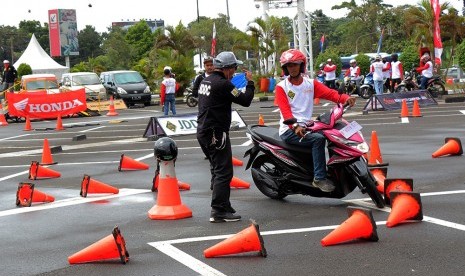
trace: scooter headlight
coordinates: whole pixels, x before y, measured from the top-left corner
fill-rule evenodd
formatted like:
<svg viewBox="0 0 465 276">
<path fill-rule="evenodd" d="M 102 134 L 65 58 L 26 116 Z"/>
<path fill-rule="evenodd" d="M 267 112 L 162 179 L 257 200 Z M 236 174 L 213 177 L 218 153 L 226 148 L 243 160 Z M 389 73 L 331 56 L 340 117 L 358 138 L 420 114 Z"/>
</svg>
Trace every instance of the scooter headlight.
<svg viewBox="0 0 465 276">
<path fill-rule="evenodd" d="M 369 150 L 369 148 L 366 142 L 358 143 L 350 141 L 334 135 L 332 135 L 332 138 L 336 139 L 340 143 L 350 147 L 355 148 L 363 153 L 367 153 Z"/>
<path fill-rule="evenodd" d="M 369 151 L 369 147 L 367 143 L 365 142 L 361 143 L 356 146 L 357 149 L 363 153 L 367 153 Z"/>
</svg>

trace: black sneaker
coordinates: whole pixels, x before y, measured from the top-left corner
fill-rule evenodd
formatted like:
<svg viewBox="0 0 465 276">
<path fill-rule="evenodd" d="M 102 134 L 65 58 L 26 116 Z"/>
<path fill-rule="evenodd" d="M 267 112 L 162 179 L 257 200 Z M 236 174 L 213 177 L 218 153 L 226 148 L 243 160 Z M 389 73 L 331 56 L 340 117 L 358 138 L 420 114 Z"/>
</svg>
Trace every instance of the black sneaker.
<svg viewBox="0 0 465 276">
<path fill-rule="evenodd" d="M 312 187 L 313 186 L 320 189 L 321 191 L 326 192 L 330 192 L 334 191 L 335 187 L 332 181 L 328 179 L 316 180 L 315 178 L 312 183 Z"/>
<path fill-rule="evenodd" d="M 227 212 L 223 212 L 225 213 L 218 213 L 212 214 L 210 218 L 210 222 L 215 223 L 228 222 L 232 222 L 239 221 L 241 218 L 241 216 L 237 215 L 232 214 L 234 213 Z"/>
</svg>

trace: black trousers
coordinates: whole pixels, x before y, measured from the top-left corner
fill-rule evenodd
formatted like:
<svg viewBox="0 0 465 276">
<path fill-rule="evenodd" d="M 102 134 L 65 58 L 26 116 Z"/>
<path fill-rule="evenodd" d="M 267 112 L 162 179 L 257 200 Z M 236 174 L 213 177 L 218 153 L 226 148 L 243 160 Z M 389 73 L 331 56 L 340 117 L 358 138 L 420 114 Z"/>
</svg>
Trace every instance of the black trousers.
<svg viewBox="0 0 465 276">
<path fill-rule="evenodd" d="M 212 177 L 211 184 L 213 189 L 211 202 L 212 212 L 218 212 L 218 213 L 230 211 L 231 207 L 230 200 L 230 183 L 233 177 L 232 151 L 229 137 L 229 133 L 219 133 L 212 130 L 201 133 L 197 133 L 197 139 L 204 153 L 210 161 L 210 166 Z"/>
</svg>

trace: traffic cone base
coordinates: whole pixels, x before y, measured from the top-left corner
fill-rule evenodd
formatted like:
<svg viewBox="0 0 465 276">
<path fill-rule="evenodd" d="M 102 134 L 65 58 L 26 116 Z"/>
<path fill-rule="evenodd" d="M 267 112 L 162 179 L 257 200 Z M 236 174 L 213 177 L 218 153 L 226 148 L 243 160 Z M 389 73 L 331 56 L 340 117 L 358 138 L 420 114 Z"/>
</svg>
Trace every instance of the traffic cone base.
<svg viewBox="0 0 465 276">
<path fill-rule="evenodd" d="M 61 115 L 58 115 L 57 120 L 56 126 L 55 130 L 59 131 L 64 130 L 66 129 L 63 127 Z"/>
<path fill-rule="evenodd" d="M 230 186 L 231 188 L 246 189 L 250 188 L 250 183 L 247 182 L 237 177 L 233 176 L 232 181 L 231 179 Z"/>
<path fill-rule="evenodd" d="M 375 222 L 373 218 L 371 210 L 363 208 L 346 207 L 350 217 L 325 237 L 321 241 L 322 246 L 328 246 L 346 242 L 356 239 L 363 239 L 371 241 L 378 241 L 378 237 L 376 229 L 377 227 Z"/>
<path fill-rule="evenodd" d="M 413 105 L 412 116 L 413 117 L 422 117 L 420 110 L 419 104 L 417 99 L 414 99 Z"/>
<path fill-rule="evenodd" d="M 368 162 L 368 166 L 370 167 L 387 166 L 390 164 L 386 163 L 383 163 L 382 155 L 381 154 L 379 145 L 378 138 L 376 131 L 372 131 L 370 148 L 370 152 Z"/>
<path fill-rule="evenodd" d="M 243 161 L 234 157 L 232 157 L 232 160 L 233 166 L 243 166 Z"/>
<path fill-rule="evenodd" d="M 81 183 L 81 188 L 80 195 L 83 197 L 88 197 L 86 196 L 90 193 L 96 194 L 94 193 L 106 193 L 117 194 L 119 193 L 119 189 L 110 185 L 104 183 L 97 180 L 91 179 L 92 178 L 88 175 L 84 175 L 83 179 Z"/>
<path fill-rule="evenodd" d="M 16 205 L 18 206 L 25 207 L 29 207 L 31 206 L 33 202 L 52 202 L 56 199 L 52 196 L 47 194 L 40 191 L 36 189 L 34 189 L 34 184 L 30 183 L 21 183 L 18 185 L 18 189 L 16 195 Z"/>
<path fill-rule="evenodd" d="M 403 191 L 394 191 L 390 193 L 392 204 L 391 211 L 387 220 L 386 225 L 388 227 L 392 227 L 406 220 L 414 220 L 419 221 L 423 220 L 422 206 L 420 194 L 418 193 Z"/>
<path fill-rule="evenodd" d="M 49 139 L 44 139 L 42 154 L 41 165 L 50 165 L 57 164 L 57 162 L 54 162 L 53 159 L 49 145 L 48 140 Z"/>
<path fill-rule="evenodd" d="M 149 169 L 149 165 L 145 163 L 138 161 L 132 158 L 128 157 L 123 154 L 121 154 L 120 162 L 118 167 L 118 171 L 129 170 L 145 170 Z"/>
<path fill-rule="evenodd" d="M 61 176 L 62 175 L 58 172 L 53 170 L 42 166 L 36 161 L 32 161 L 31 164 L 29 171 L 29 179 L 34 180 L 49 178 L 57 178 Z"/>
<path fill-rule="evenodd" d="M 93 244 L 70 256 L 68 258 L 69 263 L 72 264 L 87 263 L 92 262 L 112 259 L 119 258 L 122 264 L 126 264 L 129 260 L 129 254 L 126 248 L 125 241 L 118 227 L 116 225 L 111 234 Z"/>
<path fill-rule="evenodd" d="M 182 204 L 180 195 L 179 191 L 178 182 L 177 178 L 164 178 L 160 177 L 157 189 L 158 191 L 157 200 L 157 204 L 152 207 L 148 212 L 149 219 L 172 220 L 185 218 L 192 217 L 192 212 L 186 205 Z"/>
<path fill-rule="evenodd" d="M 393 191 L 413 191 L 413 179 L 395 178 L 389 179 L 391 178 L 386 178 L 384 181 L 384 191 L 381 191 L 384 193 L 384 197 L 386 205 L 391 205 L 391 201 L 390 194 Z"/>
<path fill-rule="evenodd" d="M 243 253 L 246 252 L 258 251 L 262 257 L 267 257 L 267 252 L 264 246 L 263 239 L 259 231 L 259 226 L 256 222 L 252 220 L 252 225 L 238 233 L 209 248 L 204 251 L 204 257 L 209 258 L 220 256 Z"/>
<path fill-rule="evenodd" d="M 32 128 L 29 116 L 26 116 L 26 120 L 25 124 L 24 131 L 31 131 L 32 129 Z"/>
<path fill-rule="evenodd" d="M 461 141 L 459 138 L 458 138 L 449 137 L 445 138 L 445 144 L 437 150 L 432 154 L 432 157 L 435 158 L 447 155 L 462 155 L 463 151 Z"/>
<path fill-rule="evenodd" d="M 375 179 L 377 184 L 377 189 L 380 193 L 384 193 L 384 188 L 385 182 L 384 184 L 387 174 L 388 167 L 374 167 L 369 169 Z"/>
<path fill-rule="evenodd" d="M 401 111 L 400 118 L 410 117 L 409 116 L 409 112 L 406 100 L 404 99 L 403 98 L 402 103 Z"/>
</svg>

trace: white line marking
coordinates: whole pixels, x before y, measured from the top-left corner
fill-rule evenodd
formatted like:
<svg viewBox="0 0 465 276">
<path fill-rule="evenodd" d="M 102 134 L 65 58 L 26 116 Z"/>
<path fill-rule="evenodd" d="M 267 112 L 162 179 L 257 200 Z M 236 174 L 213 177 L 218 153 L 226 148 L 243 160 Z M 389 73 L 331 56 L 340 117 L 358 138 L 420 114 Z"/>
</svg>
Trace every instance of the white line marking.
<svg viewBox="0 0 465 276">
<path fill-rule="evenodd" d="M 115 194 L 103 196 L 94 197 L 94 196 L 85 198 L 81 197 L 76 197 L 38 205 L 33 206 L 7 210 L 3 211 L 0 211 L 0 217 L 30 212 L 50 209 L 80 204 L 121 197 L 151 192 L 151 190 L 145 189 L 131 189 L 123 188 L 119 190 L 119 194 Z"/>
<path fill-rule="evenodd" d="M 24 135 L 20 135 L 4 138 L 0 139 L 0 141 L 8 140 L 21 137 L 28 136 L 31 134 L 22 134 Z"/>
<path fill-rule="evenodd" d="M 17 176 L 24 175 L 24 174 L 28 174 L 29 172 L 29 170 L 28 170 L 14 174 L 10 175 L 0 178 L 0 182 L 6 180 L 13 178 Z"/>
<path fill-rule="evenodd" d="M 328 106 L 330 103 L 326 103 L 322 105 L 324 107 Z"/>
<path fill-rule="evenodd" d="M 240 145 L 241 146 L 248 146 L 252 144 L 252 140 L 249 140 Z"/>
<path fill-rule="evenodd" d="M 81 133 L 92 131 L 98 129 L 104 128 L 107 126 L 98 126 L 100 127 L 95 127 L 90 129 L 79 131 Z M 116 130 L 111 130 L 114 131 Z"/>
<path fill-rule="evenodd" d="M 465 110 L 461 110 L 459 111 L 463 114 L 465 114 Z"/>
<path fill-rule="evenodd" d="M 273 113 L 280 112 L 280 109 L 278 108 L 272 111 Z"/>
<path fill-rule="evenodd" d="M 401 119 L 401 123 L 409 123 L 409 119 L 406 117 L 402 117 Z"/>
</svg>

